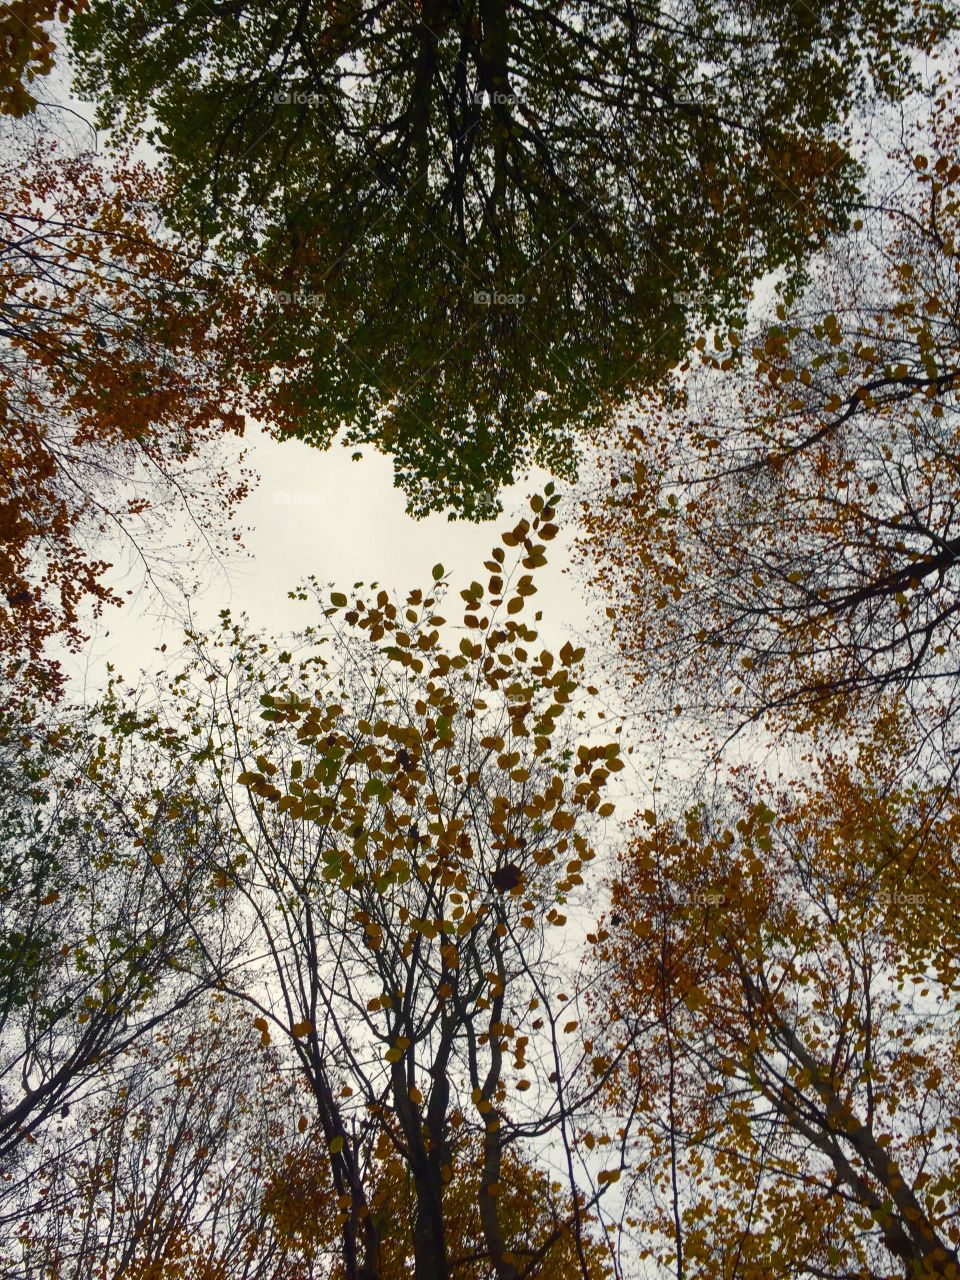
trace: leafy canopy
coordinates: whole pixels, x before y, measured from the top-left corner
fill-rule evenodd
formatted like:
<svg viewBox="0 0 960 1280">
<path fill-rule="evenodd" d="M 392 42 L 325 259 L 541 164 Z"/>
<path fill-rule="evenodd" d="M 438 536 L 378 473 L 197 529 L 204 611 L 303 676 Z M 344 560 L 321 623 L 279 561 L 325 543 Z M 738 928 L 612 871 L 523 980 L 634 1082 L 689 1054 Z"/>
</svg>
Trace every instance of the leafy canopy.
<svg viewBox="0 0 960 1280">
<path fill-rule="evenodd" d="M 926 723 L 955 720 L 960 471 L 957 435 L 960 356 L 957 327 L 960 208 L 960 116 L 948 90 L 930 105 L 928 123 L 897 143 L 854 225 L 812 266 L 810 287 L 749 326 L 699 340 L 681 376 L 645 398 L 617 445 L 598 457 L 601 483 L 586 494 L 581 556 L 617 607 L 615 629 L 632 674 L 656 697 L 668 672 L 672 700 L 690 708 L 712 706 L 737 723 L 767 717 L 796 724 L 829 723 L 841 732 L 885 696 L 903 694 Z"/>
<path fill-rule="evenodd" d="M 609 1017 L 609 1047 L 627 1049 L 613 1092 L 614 1110 L 629 1114 L 628 1223 L 643 1230 L 664 1270 L 693 1269 L 700 1276 L 953 1277 L 958 1265 L 956 1134 L 960 1128 L 956 919 L 959 813 L 955 788 L 904 768 L 913 736 L 902 709 L 888 708 L 854 750 L 813 752 L 807 778 L 784 785 L 739 769 L 683 814 L 647 811 L 620 859 L 607 933 L 598 934 L 595 974 Z"/>
<path fill-rule="evenodd" d="M 250 474 L 227 442 L 243 433 L 241 300 L 208 275 L 196 247 L 157 226 L 155 207 L 162 199 L 162 181 L 143 166 L 124 160 L 110 167 L 90 153 L 70 154 L 41 133 L 34 138 L 20 125 L 0 165 L 0 206 L 9 232 L 0 249 L 0 288 L 4 297 L 0 357 L 0 666 L 37 678 L 50 691 L 60 688 L 61 676 L 48 654 L 54 636 L 77 648 L 82 639 L 83 608 L 121 602 L 105 581 L 110 566 L 98 553 L 110 535 L 139 561 L 154 584 L 181 580 L 181 568 L 199 542 L 223 551 L 236 541 L 232 516 L 248 490 Z M 171 542 L 171 516 L 185 513 L 194 525 L 179 562 Z"/>
<path fill-rule="evenodd" d="M 236 939 L 224 969 L 202 953 L 220 983 L 248 1004 L 252 1043 L 281 1054 L 307 1083 L 323 1137 L 343 1274 L 351 1280 L 390 1274 L 389 1258 L 415 1259 L 417 1275 L 446 1280 L 467 1229 L 475 1256 L 505 1280 L 568 1263 L 586 1277 L 602 1274 L 604 1258 L 588 1240 L 598 1201 L 610 1181 L 580 1188 L 571 1173 L 556 1193 L 540 1178 L 551 1209 L 533 1220 L 522 1209 L 530 1139 L 553 1134 L 565 1141 L 569 1115 L 597 1097 L 604 1070 L 578 1032 L 567 936 L 596 857 L 591 838 L 615 807 L 603 796 L 610 777 L 624 768 L 616 741 L 591 741 L 598 727 L 579 705 L 584 650 L 565 643 L 556 655 L 538 647 L 535 576 L 557 531 L 552 485 L 520 519 L 485 560 L 483 578 L 461 591 L 460 624 L 451 638 L 443 567 L 435 566 L 431 585 L 394 602 L 386 591 L 325 592 L 312 582 L 297 594 L 319 601 L 325 620 L 281 651 L 224 613 L 221 631 L 192 638 L 193 659 L 156 701 L 179 769 L 197 766 L 198 785 L 218 791 L 231 818 L 229 849 L 212 880 L 224 903 L 223 935 Z M 115 722 L 119 739 L 144 733 L 144 720 L 131 712 Z"/>
<path fill-rule="evenodd" d="M 178 191 L 168 212 L 179 227 L 201 232 L 262 291 L 257 338 L 274 363 L 300 365 L 284 387 L 300 438 L 324 447 L 345 427 L 345 441 L 390 453 L 414 514 L 445 508 L 474 519 L 495 514 L 497 491 L 531 458 L 560 473 L 571 470 L 576 429 L 600 433 L 612 410 L 680 357 L 690 310 L 714 319 L 736 307 L 750 281 L 775 266 L 792 263 L 838 219 L 854 177 L 841 125 L 849 106 L 873 85 L 896 93 L 911 46 L 928 44 L 947 20 L 939 5 L 740 3 L 683 0 L 674 6 L 568 3 L 534 6 L 428 0 L 421 6 L 346 3 L 182 5 L 166 0 L 133 5 L 96 0 L 69 27 L 84 92 L 100 100 L 102 120 L 153 140 L 172 167 Z"/>
</svg>

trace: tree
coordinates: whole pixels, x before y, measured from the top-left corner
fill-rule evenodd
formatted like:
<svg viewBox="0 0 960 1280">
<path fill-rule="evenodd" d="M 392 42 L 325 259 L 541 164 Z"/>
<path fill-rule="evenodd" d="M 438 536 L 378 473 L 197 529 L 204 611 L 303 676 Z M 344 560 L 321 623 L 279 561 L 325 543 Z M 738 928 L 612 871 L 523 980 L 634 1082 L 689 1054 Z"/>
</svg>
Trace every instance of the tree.
<svg viewBox="0 0 960 1280">
<path fill-rule="evenodd" d="M 218 461 L 226 436 L 242 434 L 242 299 L 227 281 L 210 276 L 193 246 L 164 232 L 155 211 L 163 198 L 161 180 L 139 164 L 121 163 L 109 170 L 92 155 L 68 156 L 44 135 L 32 142 L 16 139 L 0 168 L 0 202 L 7 228 L 0 250 L 0 287 L 5 295 L 0 320 L 0 534 L 0 648 L 7 677 L 16 669 L 57 693 L 63 681 L 47 652 L 55 635 L 75 647 L 82 641 L 81 603 L 120 603 L 103 579 L 110 567 L 98 554 L 108 533 L 124 542 L 156 585 L 180 577 L 184 549 L 171 544 L 171 524 L 178 510 L 192 525 L 186 551 L 205 540 L 215 553 L 235 543 L 231 518 L 251 479 L 235 455 Z"/>
<path fill-rule="evenodd" d="M 621 860 L 611 912 L 598 936 L 596 970 L 603 980 L 600 1010 L 611 1020 L 610 1042 L 629 1046 L 610 1105 L 631 1124 L 625 1183 L 630 1227 L 642 1233 L 661 1268 L 678 1276 L 864 1278 L 955 1276 L 960 1261 L 960 1186 L 955 1146 L 960 1124 L 959 957 L 956 930 L 960 811 L 953 782 L 904 776 L 902 756 L 910 737 L 910 717 L 890 709 L 856 751 L 814 752 L 815 772 L 786 786 L 741 772 L 679 817 L 647 812 Z"/>
<path fill-rule="evenodd" d="M 0 829 L 5 837 L 0 862 L 0 1169 L 15 1170 L 27 1149 L 57 1117 L 98 1087 L 105 1068 L 165 1021 L 183 1011 L 211 981 L 199 965 L 188 966 L 195 929 L 203 916 L 222 907 L 211 891 L 209 861 L 223 842 L 214 810 L 195 785 L 188 763 L 181 772 L 162 771 L 167 761 L 144 741 L 120 745 L 78 718 L 45 727 L 21 707 L 0 722 Z"/>
<path fill-rule="evenodd" d="M 282 1055 L 258 1049 L 247 1018 L 222 995 L 193 1007 L 187 1015 L 114 1064 L 101 1098 L 73 1110 L 71 1120 L 31 1149 L 29 1167 L 0 1198 L 0 1219 L 9 1248 L 0 1257 L 0 1276 L 28 1275 L 37 1280 L 141 1280 L 158 1275 L 207 1280 L 318 1280 L 336 1272 L 337 1198 L 330 1179 L 329 1160 L 304 1077 L 282 1070 Z M 561 1185 L 507 1151 L 500 1179 L 501 1212 L 510 1238 L 528 1247 L 531 1258 L 567 1214 Z M 476 1209 L 483 1164 L 481 1153 L 467 1150 L 462 1129 L 452 1141 L 458 1172 L 444 1187 L 445 1212 L 450 1228 L 451 1272 L 466 1277 L 486 1275 L 483 1231 Z M 382 1234 L 381 1275 L 396 1280 L 409 1274 L 408 1240 L 417 1209 L 412 1187 L 400 1161 L 390 1156 L 372 1161 L 370 1206 Z M 565 1277 L 579 1270 L 572 1233 L 565 1233 L 534 1271 L 544 1278 Z M 607 1275 L 605 1250 L 589 1241 L 591 1276 Z"/>
<path fill-rule="evenodd" d="M 418 1280 L 492 1272 L 501 1280 L 556 1274 L 560 1262 L 586 1279 L 606 1271 L 590 1220 L 604 1186 L 578 1185 L 568 1164 L 558 1194 L 531 1163 L 548 1135 L 564 1149 L 572 1117 L 598 1093 L 601 1073 L 578 1036 L 570 965 L 564 958 L 564 928 L 594 856 L 590 831 L 614 809 L 601 795 L 608 777 L 622 767 L 616 743 L 590 741 L 591 722 L 579 729 L 575 699 L 584 651 L 565 644 L 558 655 L 536 651 L 537 631 L 519 619 L 556 528 L 550 489 L 502 540 L 522 558 L 512 571 L 500 546 L 486 563 L 488 579 L 465 588 L 462 638 L 453 650 L 442 641 L 443 566 L 435 566 L 430 591 L 413 590 L 404 601 L 303 588 L 302 597 L 319 599 L 328 622 L 309 629 L 300 648 L 278 651 L 224 614 L 220 636 L 195 637 L 196 659 L 157 700 L 182 749 L 205 762 L 202 786 L 218 786 L 237 840 L 216 874 L 233 905 L 234 960 L 227 966 L 207 954 L 198 928 L 198 958 L 230 995 L 245 1002 L 263 1047 L 279 1048 L 307 1082 L 329 1163 L 341 1241 L 337 1274 L 370 1280 L 413 1266 Z M 522 1208 L 532 1195 L 540 1206 L 532 1219 Z"/>
<path fill-rule="evenodd" d="M 144 1280 L 161 1275 L 167 1280 L 313 1280 L 329 1274 L 329 1259 L 316 1255 L 315 1242 L 333 1241 L 335 1205 L 331 1193 L 299 1203 L 297 1231 L 288 1230 L 280 1205 L 294 1200 L 301 1184 L 291 1171 L 308 1165 L 320 1182 L 326 1161 L 304 1116 L 303 1099 L 267 1055 L 253 1052 L 248 1024 L 222 995 L 196 1005 L 113 1062 L 98 1096 L 73 1109 L 70 1120 L 31 1149 L 27 1169 L 0 1199 L 0 1215 L 8 1245 L 2 1276 L 30 1275 L 33 1280 Z"/>
<path fill-rule="evenodd" d="M 598 1279 L 613 1274 L 608 1250 L 595 1233 L 584 1233 L 579 1243 L 569 1225 L 572 1216 L 569 1198 L 561 1181 L 552 1179 L 536 1162 L 520 1157 L 513 1146 L 504 1150 L 499 1176 L 497 1200 L 503 1232 L 524 1273 L 550 1280 L 585 1274 Z M 451 1276 L 478 1277 L 489 1275 L 488 1249 L 479 1209 L 484 1166 L 483 1154 L 477 1141 L 464 1140 L 462 1126 L 453 1137 L 451 1148 L 457 1171 L 443 1189 L 444 1211 Z M 410 1259 L 405 1241 L 410 1239 L 410 1226 L 416 1218 L 415 1194 L 399 1160 L 388 1158 L 373 1182 L 371 1213 L 382 1218 L 380 1230 L 384 1242 L 382 1275 L 398 1280 L 409 1271 Z"/>
<path fill-rule="evenodd" d="M 835 242 L 814 266 L 809 290 L 754 327 L 717 336 L 713 351 L 702 338 L 685 376 L 646 401 L 613 456 L 600 459 L 601 484 L 588 498 L 582 557 L 610 597 L 616 635 L 636 679 L 650 690 L 669 689 L 668 702 L 717 712 L 735 724 L 766 718 L 780 723 L 848 725 L 887 696 L 904 695 L 929 727 L 956 711 L 958 513 L 960 474 L 956 440 L 960 363 L 957 324 L 960 121 L 948 87 L 933 104 L 929 119 L 891 152 L 880 190 L 869 196 L 849 234 Z"/>
<path fill-rule="evenodd" d="M 474 519 L 496 514 L 498 489 L 532 459 L 561 473 L 572 471 L 576 432 L 607 432 L 610 411 L 662 374 L 683 352 L 688 312 L 716 318 L 738 307 L 749 283 L 771 268 L 794 263 L 839 220 L 854 179 L 842 122 L 851 103 L 874 88 L 897 95 L 912 46 L 929 47 L 955 19 L 941 4 L 777 4 L 748 0 L 736 8 L 694 0 L 673 7 L 668 22 L 657 5 L 450 3 L 433 0 L 415 8 L 359 3 L 198 6 L 185 13 L 170 0 L 131 7 L 95 0 L 69 26 L 84 93 L 101 101 L 101 121 L 154 141 L 175 173 L 174 223 L 211 240 L 228 262 L 252 263 L 268 302 L 255 332 L 269 363 L 295 368 L 285 394 L 300 410 L 294 434 L 324 447 L 345 427 L 345 441 L 390 453 L 413 514 L 445 508 Z"/>
</svg>

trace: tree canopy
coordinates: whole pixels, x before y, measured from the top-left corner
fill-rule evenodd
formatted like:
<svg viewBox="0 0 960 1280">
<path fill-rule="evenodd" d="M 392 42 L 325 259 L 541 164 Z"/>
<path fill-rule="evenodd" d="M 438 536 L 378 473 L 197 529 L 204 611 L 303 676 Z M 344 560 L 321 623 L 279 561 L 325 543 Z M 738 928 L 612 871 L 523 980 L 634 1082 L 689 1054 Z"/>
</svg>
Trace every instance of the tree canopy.
<svg viewBox="0 0 960 1280">
<path fill-rule="evenodd" d="M 167 187 L 162 175 L 127 155 L 112 161 L 57 141 L 45 120 L 36 127 L 14 124 L 0 168 L 0 202 L 7 227 L 0 248 L 0 425 L 0 659 L 8 676 L 12 671 L 55 694 L 62 686 L 62 674 L 51 653 L 55 639 L 78 648 L 92 613 L 121 602 L 103 550 L 131 559 L 157 589 L 189 589 L 194 581 L 189 565 L 233 551 L 240 539 L 235 512 L 255 481 L 239 445 L 252 404 L 251 382 L 264 374 L 246 337 L 251 300 L 205 258 L 197 242 L 171 233 L 160 217 Z M 257 392 L 257 405 L 285 421 L 273 383 Z M 185 529 L 178 543 L 172 531 L 178 519 Z"/>
<path fill-rule="evenodd" d="M 444 508 L 475 519 L 495 513 L 497 492 L 532 459 L 559 473 L 572 472 L 577 433 L 603 434 L 614 410 L 682 356 L 690 315 L 713 320 L 738 310 L 752 282 L 775 266 L 792 267 L 842 219 L 856 179 L 846 124 L 852 103 L 875 91 L 896 96 L 903 88 L 912 48 L 927 47 L 951 21 L 940 5 L 767 3 L 590 4 L 510 5 L 493 2 L 400 4 L 180 5 L 164 0 L 134 5 L 92 0 L 68 28 L 83 91 L 98 99 L 102 121 L 156 144 L 172 172 L 176 191 L 166 210 L 176 227 L 199 235 L 263 291 L 255 338 L 273 361 L 297 366 L 284 391 L 296 411 L 295 435 L 323 447 L 337 437 L 391 454 L 412 513 Z"/>
<path fill-rule="evenodd" d="M 0 1280 L 872 1280 L 960 1280 L 960 755 L 959 722 L 960 49 L 946 50 L 956 6 L 892 1 L 506 5 L 499 0 L 254 4 L 20 0 L 0 7 L 0 105 L 10 152 L 0 168 L 0 907 Z M 112 529 L 153 581 L 186 590 L 200 546 L 228 552 L 251 477 L 231 444 L 255 417 L 273 434 L 390 453 L 412 513 L 491 514 L 500 488 L 534 458 L 560 473 L 589 462 L 572 502 L 546 476 L 454 587 L 443 536 L 404 588 L 331 582 L 323 537 L 312 575 L 290 590 L 306 626 L 283 638 L 185 597 L 183 643 L 154 648 L 155 673 L 128 681 L 108 663 L 99 692 L 61 676 L 53 646 L 83 647 L 88 615 L 113 602 Z M 112 134 L 108 157 L 73 139 L 50 92 L 60 22 Z M 556 635 L 542 573 L 576 511 L 577 567 L 598 619 L 587 635 Z"/>
<path fill-rule="evenodd" d="M 744 770 L 682 813 L 647 811 L 622 854 L 604 941 L 598 943 L 596 969 L 610 1023 L 606 1048 L 627 1050 L 614 1090 L 614 1109 L 631 1117 L 627 1223 L 668 1271 L 706 1276 L 954 1276 L 958 1265 L 956 1134 L 960 1128 L 956 1018 L 960 954 L 951 921 L 959 908 L 955 787 L 924 783 L 904 772 L 905 721 L 883 716 L 853 756 L 819 752 L 813 777 L 783 785 Z"/>
<path fill-rule="evenodd" d="M 556 531 L 551 494 L 533 498 L 530 515 L 508 531 L 485 565 L 487 579 L 463 589 L 459 646 L 448 646 L 443 566 L 434 567 L 432 585 L 395 602 L 387 594 L 303 591 L 328 620 L 310 629 L 299 649 L 277 650 L 225 614 L 221 633 L 199 639 L 195 664 L 175 678 L 166 713 L 197 732 L 170 737 L 175 750 L 198 762 L 235 820 L 231 855 L 214 877 L 235 902 L 236 959 L 217 973 L 224 989 L 245 1001 L 264 1048 L 276 1041 L 308 1082 L 338 1205 L 339 1264 L 348 1280 L 374 1280 L 404 1258 L 425 1278 L 469 1271 L 463 1228 L 472 1223 L 469 1253 L 502 1280 L 518 1280 L 524 1273 L 606 1275 L 590 1226 L 597 1193 L 532 1172 L 533 1140 L 566 1136 L 570 1114 L 600 1088 L 576 1031 L 560 939 L 595 855 L 590 838 L 614 809 L 603 797 L 605 782 L 623 767 L 616 741 L 596 741 L 597 724 L 578 729 L 576 697 L 584 651 L 565 644 L 557 657 L 537 647 L 537 630 L 521 617 L 536 592 L 534 576 Z M 546 1199 L 530 1221 L 514 1201 L 529 1175 Z M 409 1209 L 397 1214 L 393 1201 L 405 1186 Z M 399 1188 L 384 1205 L 384 1184 Z"/>
<path fill-rule="evenodd" d="M 582 555 L 617 601 L 615 629 L 641 684 L 655 672 L 670 672 L 671 700 L 726 713 L 735 723 L 772 716 L 799 724 L 827 721 L 846 726 L 885 697 L 902 693 L 930 724 L 934 703 L 952 718 L 958 689 L 955 653 L 958 483 L 956 433 L 960 353 L 956 320 L 960 122 L 951 91 L 932 104 L 930 118 L 891 150 L 849 231 L 811 266 L 812 283 L 798 299 L 710 341 L 701 338 L 681 374 L 641 402 L 614 449 L 598 454 L 601 482 L 588 487 Z"/>
<path fill-rule="evenodd" d="M 38 78 L 49 74 L 53 68 L 57 40 L 55 23 L 65 23 L 84 6 L 86 0 L 14 0 L 0 6 L 0 114 L 23 116 L 34 110 L 38 101 L 30 87 Z"/>
</svg>

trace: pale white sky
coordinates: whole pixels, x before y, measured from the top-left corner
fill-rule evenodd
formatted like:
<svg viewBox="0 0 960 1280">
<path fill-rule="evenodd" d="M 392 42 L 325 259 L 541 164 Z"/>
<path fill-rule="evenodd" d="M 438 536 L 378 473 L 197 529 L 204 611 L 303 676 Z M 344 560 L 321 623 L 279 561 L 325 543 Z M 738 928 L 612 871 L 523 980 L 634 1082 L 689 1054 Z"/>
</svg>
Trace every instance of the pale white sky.
<svg viewBox="0 0 960 1280">
<path fill-rule="evenodd" d="M 249 459 L 262 481 L 240 509 L 237 523 L 254 527 L 244 541 L 249 555 L 238 554 L 219 568 L 211 564 L 208 586 L 189 601 L 196 625 L 212 628 L 222 607 L 248 614 L 253 625 L 279 635 L 316 622 L 311 605 L 288 600 L 287 593 L 309 574 L 347 590 L 356 582 L 377 580 L 386 590 L 405 591 L 430 584 L 432 566 L 441 561 L 452 574 L 456 590 L 483 575 L 482 565 L 500 534 L 526 508 L 526 496 L 541 487 L 547 476 L 535 475 L 505 493 L 503 517 L 483 525 L 449 521 L 440 514 L 416 521 L 405 513 L 403 493 L 394 488 L 391 461 L 370 452 L 353 462 L 349 451 L 338 446 L 324 452 L 296 440 L 274 441 L 253 424 L 248 430 Z M 152 671 L 163 665 L 156 651 L 161 643 L 177 649 L 183 624 L 162 601 L 142 591 L 119 609 L 106 610 L 83 653 L 63 658 L 74 697 L 93 697 L 102 686 L 108 661 L 132 683 L 143 668 Z M 545 613 L 540 630 L 546 644 L 556 646 L 588 624 L 589 606 L 580 587 L 563 569 L 569 562 L 573 528 L 562 526 L 560 535 L 548 548 L 549 564 L 537 572 L 537 606 Z M 126 552 L 121 547 L 101 553 L 120 567 L 126 565 Z M 137 585 L 139 575 L 119 573 L 112 581 L 122 588 Z"/>
</svg>

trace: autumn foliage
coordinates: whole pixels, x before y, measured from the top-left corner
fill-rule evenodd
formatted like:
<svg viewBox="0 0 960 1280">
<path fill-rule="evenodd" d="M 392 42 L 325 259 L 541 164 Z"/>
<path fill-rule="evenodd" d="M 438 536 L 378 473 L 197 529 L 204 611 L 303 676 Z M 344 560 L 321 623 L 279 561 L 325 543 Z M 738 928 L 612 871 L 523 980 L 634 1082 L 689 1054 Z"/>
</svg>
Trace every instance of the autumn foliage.
<svg viewBox="0 0 960 1280">
<path fill-rule="evenodd" d="M 629 1108 L 631 1128 L 627 1200 L 633 1226 L 653 1234 L 652 1254 L 669 1270 L 694 1269 L 698 1275 L 954 1276 L 958 1265 L 957 1144 L 960 1126 L 956 1019 L 960 958 L 953 922 L 959 905 L 960 811 L 951 786 L 919 785 L 902 777 L 903 718 L 884 716 L 853 757 L 823 752 L 814 760 L 812 777 L 788 787 L 735 771 L 724 790 L 675 819 L 646 812 L 621 858 L 605 940 L 596 946 L 596 963 L 616 1041 L 629 1049 L 610 1101 L 615 1109 Z"/>
<path fill-rule="evenodd" d="M 45 650 L 54 635 L 76 647 L 83 634 L 83 606 L 120 602 L 105 578 L 110 567 L 101 556 L 107 538 L 143 563 L 146 572 L 160 582 L 178 574 L 177 549 L 169 545 L 169 530 L 179 511 L 193 527 L 180 554 L 206 539 L 219 548 L 232 543 L 231 518 L 250 480 L 223 439 L 242 434 L 241 393 L 237 376 L 239 299 L 231 312 L 228 282 L 210 278 L 190 245 L 166 236 L 154 212 L 163 185 L 157 175 L 132 162 L 110 168 L 91 155 L 72 156 L 45 138 L 13 149 L 0 166 L 0 203 L 6 228 L 0 253 L 0 286 L 5 294 L 0 349 L 0 535 L 0 652 L 8 672 L 18 665 L 56 689 L 60 675 Z"/>
<path fill-rule="evenodd" d="M 0 162 L 0 968 L 0 1280 L 960 1280 L 960 157 L 957 58 L 941 45 L 958 15 L 941 3 L 546 6 L 199 5 L 62 2 L 0 6 L 0 100 L 11 148 Z M 545 478 L 461 583 L 432 554 L 404 588 L 326 582 L 321 542 L 315 574 L 291 589 L 305 626 L 281 639 L 231 609 L 192 623 L 152 677 L 107 671 L 101 691 L 72 706 L 56 649 L 82 650 L 90 619 L 123 600 L 122 559 L 161 592 L 183 592 L 203 552 L 229 552 L 250 478 L 237 442 L 250 415 L 275 434 L 384 450 L 413 511 L 489 515 L 518 464 L 533 457 L 573 477 L 574 441 L 584 436 L 577 560 L 601 624 L 584 637 L 548 641 L 542 576 L 572 504 Z M 63 105 L 35 93 L 68 20 L 87 86 L 110 91 L 101 115 L 165 150 L 165 165 L 53 141 Z M 529 299 L 463 291 L 531 276 Z"/>
<path fill-rule="evenodd" d="M 64 24 L 84 9 L 87 0 L 12 0 L 0 6 L 0 113 L 23 117 L 36 107 L 38 101 L 28 87 L 39 77 L 48 74 L 53 69 L 56 44 L 54 33 L 57 23 Z"/>
<path fill-rule="evenodd" d="M 532 1274 L 604 1275 L 606 1253 L 593 1234 L 599 1190 L 537 1172 L 528 1143 L 537 1134 L 567 1141 L 568 1112 L 595 1097 L 602 1082 L 579 1038 L 562 943 L 596 856 L 592 836 L 614 812 L 604 786 L 623 766 L 616 741 L 596 737 L 605 727 L 577 708 L 585 650 L 565 643 L 556 655 L 538 645 L 535 576 L 557 531 L 552 485 L 484 561 L 484 577 L 461 590 L 459 643 L 450 644 L 449 595 L 442 564 L 434 567 L 431 584 L 395 601 L 387 591 L 329 592 L 310 582 L 299 593 L 317 618 L 295 648 L 279 649 L 224 613 L 220 633 L 194 639 L 194 663 L 176 676 L 163 700 L 175 719 L 204 733 L 204 749 L 177 734 L 169 740 L 182 768 L 187 753 L 232 818 L 233 853 L 214 870 L 213 885 L 228 897 L 250 958 L 215 970 L 224 987 L 245 998 L 256 1043 L 281 1049 L 307 1082 L 329 1162 L 339 1260 L 333 1274 L 352 1279 L 392 1275 L 413 1262 L 418 1275 L 442 1277 L 490 1266 L 501 1280 Z M 534 1218 L 521 1210 L 527 1177 L 545 1201 Z"/>
<path fill-rule="evenodd" d="M 641 405 L 616 448 L 599 456 L 600 484 L 589 492 L 582 552 L 598 583 L 616 600 L 614 630 L 632 671 L 652 691 L 670 687 L 669 701 L 738 723 L 772 716 L 796 724 L 843 723 L 887 692 L 900 692 L 918 709 L 936 700 L 950 712 L 954 702 L 960 473 L 956 439 L 960 343 L 958 339 L 960 212 L 960 123 L 952 93 L 946 91 L 933 105 L 928 122 L 885 156 L 885 168 L 842 240 L 814 263 L 808 291 L 776 306 L 776 316 L 699 341 L 681 376 Z"/>
</svg>

